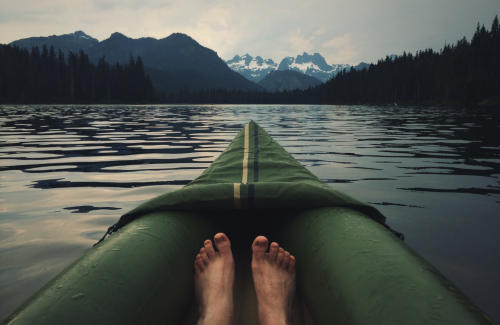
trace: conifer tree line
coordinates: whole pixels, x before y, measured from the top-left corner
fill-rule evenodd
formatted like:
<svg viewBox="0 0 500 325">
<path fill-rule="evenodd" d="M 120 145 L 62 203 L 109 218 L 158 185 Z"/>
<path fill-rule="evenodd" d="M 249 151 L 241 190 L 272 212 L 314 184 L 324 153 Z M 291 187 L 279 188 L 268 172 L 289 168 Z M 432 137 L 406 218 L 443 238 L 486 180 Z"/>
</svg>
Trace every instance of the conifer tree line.
<svg viewBox="0 0 500 325">
<path fill-rule="evenodd" d="M 498 16 L 495 16 L 490 30 L 478 24 L 472 40 L 468 42 L 465 37 L 452 45 L 446 45 L 439 53 L 429 49 L 418 52 L 414 55 L 406 53 L 394 58 L 388 57 L 371 66 L 366 70 L 357 71 L 353 69 L 342 72 L 324 84 L 306 93 L 309 98 L 320 103 L 341 104 L 381 104 L 394 103 L 460 105 L 472 105 L 493 103 L 500 104 L 500 30 Z"/>
<path fill-rule="evenodd" d="M 234 90 L 219 90 L 192 92 L 186 91 L 166 95 L 161 98 L 161 102 L 212 103 L 230 103 L 337 104 L 392 104 L 437 105 L 493 105 L 500 106 L 500 30 L 498 16 L 495 16 L 490 30 L 478 24 L 472 40 L 468 41 L 465 37 L 452 45 L 447 45 L 439 52 L 429 49 L 418 52 L 414 55 L 409 53 L 394 57 L 387 57 L 366 69 L 360 71 L 353 69 L 343 71 L 325 83 L 309 90 L 286 91 L 277 93 L 255 92 L 245 92 Z"/>
<path fill-rule="evenodd" d="M 383 59 L 363 70 L 345 70 L 323 84 L 311 89 L 276 92 L 231 90 L 226 89 L 185 90 L 174 92 L 155 93 L 150 79 L 145 73 L 141 57 L 131 58 L 127 64 L 109 65 L 103 57 L 94 65 L 84 52 L 70 53 L 65 57 L 61 50 L 56 54 L 53 48 L 34 48 L 30 51 L 7 45 L 0 45 L 0 103 L 214 103 L 293 104 L 390 104 L 441 105 L 500 105 L 500 27 L 497 15 L 489 30 L 479 23 L 470 42 L 465 37 L 454 44 L 445 46 L 438 52 L 431 49 Z"/>
<path fill-rule="evenodd" d="M 104 57 L 100 59 L 96 65 L 89 61 L 88 55 L 81 51 L 77 53 L 69 52 L 66 58 L 61 49 L 56 53 L 53 47 L 43 46 L 41 50 L 37 47 L 32 48 L 31 51 L 8 45 L 0 45 L 0 102 L 5 103 L 115 103 L 119 102 L 126 103 L 149 102 L 153 100 L 154 93 L 151 81 L 144 71 L 143 63 L 140 57 L 135 58 L 131 56 L 129 62 L 123 65 L 119 64 L 111 65 L 106 62 Z"/>
</svg>

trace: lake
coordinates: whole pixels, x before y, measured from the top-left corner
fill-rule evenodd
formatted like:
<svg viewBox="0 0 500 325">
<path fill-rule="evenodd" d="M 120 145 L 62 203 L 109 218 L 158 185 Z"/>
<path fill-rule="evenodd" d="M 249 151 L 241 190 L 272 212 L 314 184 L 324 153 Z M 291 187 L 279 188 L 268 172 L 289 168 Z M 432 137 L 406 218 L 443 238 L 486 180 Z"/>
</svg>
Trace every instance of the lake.
<svg viewBox="0 0 500 325">
<path fill-rule="evenodd" d="M 405 234 L 405 242 L 435 266 L 499 324 L 500 322 L 500 159 L 500 110 L 444 108 L 288 105 L 208 105 L 186 106 L 163 105 L 145 106 L 114 105 L 29 105 L 25 106 L 0 106 L 0 320 L 5 317 L 55 275 L 90 248 L 120 216 L 140 203 L 162 193 L 180 188 L 199 175 L 222 151 L 248 120 L 255 120 L 289 152 L 316 175 L 334 188 L 373 205 L 386 215 L 388 225 Z"/>
</svg>

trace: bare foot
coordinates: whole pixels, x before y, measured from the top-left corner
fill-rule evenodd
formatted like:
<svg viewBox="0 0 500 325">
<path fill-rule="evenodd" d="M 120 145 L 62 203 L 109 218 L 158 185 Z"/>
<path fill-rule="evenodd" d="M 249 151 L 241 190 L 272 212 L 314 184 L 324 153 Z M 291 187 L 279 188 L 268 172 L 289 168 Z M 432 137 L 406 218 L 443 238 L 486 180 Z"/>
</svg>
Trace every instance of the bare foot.
<svg viewBox="0 0 500 325">
<path fill-rule="evenodd" d="M 214 240 L 217 251 L 214 248 L 211 240 L 205 240 L 204 245 L 196 256 L 194 265 L 195 269 L 195 292 L 199 305 L 199 316 L 198 325 L 204 325 L 216 324 L 219 325 L 228 325 L 233 323 L 234 312 L 233 301 L 234 272 L 234 263 L 232 254 L 230 241 L 226 235 L 222 233 L 218 233 L 214 236 Z"/>
<path fill-rule="evenodd" d="M 295 257 L 279 246 L 276 242 L 272 242 L 269 248 L 269 252 L 266 252 L 268 245 L 268 239 L 263 236 L 257 236 L 252 245 L 253 256 L 252 257 L 252 270 L 254 283 L 257 299 L 259 320 L 261 325 L 291 324 L 292 303 L 295 291 Z"/>
</svg>

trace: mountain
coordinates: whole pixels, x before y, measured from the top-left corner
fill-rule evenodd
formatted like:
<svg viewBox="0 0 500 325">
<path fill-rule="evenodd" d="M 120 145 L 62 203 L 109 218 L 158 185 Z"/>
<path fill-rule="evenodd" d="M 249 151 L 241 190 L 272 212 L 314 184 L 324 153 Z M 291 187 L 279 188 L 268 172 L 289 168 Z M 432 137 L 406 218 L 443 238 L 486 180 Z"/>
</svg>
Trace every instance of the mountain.
<svg viewBox="0 0 500 325">
<path fill-rule="evenodd" d="M 271 92 L 287 90 L 292 90 L 299 89 L 301 90 L 310 88 L 321 84 L 321 81 L 313 77 L 309 76 L 297 71 L 287 70 L 276 70 L 271 72 L 265 77 L 259 83 L 262 87 Z"/>
<path fill-rule="evenodd" d="M 226 64 L 233 70 L 241 74 L 248 79 L 255 82 L 259 82 L 267 75 L 272 71 L 276 70 L 278 65 L 271 59 L 264 59 L 257 55 L 254 59 L 250 54 L 246 54 L 242 56 L 236 55 L 231 59 L 226 61 Z"/>
<path fill-rule="evenodd" d="M 291 57 L 285 57 L 280 63 L 277 70 L 288 70 L 299 71 L 305 74 L 316 78 L 324 82 L 328 80 L 334 76 L 339 72 L 343 70 L 352 67 L 348 64 L 334 64 L 330 65 L 326 63 L 325 59 L 319 53 L 315 53 L 311 55 L 305 52 L 301 55 L 297 55 L 295 58 Z"/>
<path fill-rule="evenodd" d="M 33 47 L 38 47 L 41 49 L 45 44 L 49 49 L 51 45 L 56 49 L 60 49 L 66 54 L 70 52 L 70 51 L 75 53 L 81 50 L 86 50 L 94 45 L 98 44 L 98 40 L 86 34 L 82 31 L 77 31 L 70 34 L 59 35 L 59 36 L 54 35 L 46 37 L 34 37 L 26 38 L 14 41 L 9 44 L 20 47 L 30 49 Z"/>
<path fill-rule="evenodd" d="M 370 65 L 369 63 L 364 62 L 360 62 L 359 64 L 353 67 L 354 69 L 358 71 L 365 70 L 369 69 Z"/>
<path fill-rule="evenodd" d="M 260 86 L 248 80 L 228 67 L 223 60 L 219 58 L 216 52 L 201 45 L 186 34 L 176 33 L 161 39 L 157 39 L 149 37 L 134 39 L 117 32 L 113 33 L 109 38 L 100 42 L 81 32 L 66 35 L 34 38 L 37 41 L 25 42 L 29 39 L 12 42 L 21 47 L 31 47 L 33 43 L 38 46 L 47 45 L 53 45 L 56 49 L 63 45 L 65 50 L 74 52 L 78 49 L 83 49 L 92 61 L 97 62 L 103 55 L 108 63 L 128 63 L 131 56 L 140 56 L 144 64 L 145 69 L 150 76 L 157 91 L 163 92 L 168 91 L 214 89 L 219 88 L 245 90 L 263 90 Z M 74 42 L 59 42 L 68 39 Z M 66 44 L 73 44 L 72 48 Z"/>
<path fill-rule="evenodd" d="M 236 54 L 232 59 L 225 61 L 230 68 L 244 76 L 249 80 L 256 82 L 260 81 L 271 72 L 277 70 L 283 71 L 287 70 L 291 70 L 299 72 L 315 78 L 323 82 L 327 81 L 341 71 L 352 67 L 348 64 L 335 64 L 329 65 L 324 58 L 319 53 L 309 54 L 305 52 L 295 57 L 284 57 L 278 66 L 272 59 L 264 59 L 259 56 L 253 57 L 248 54 L 241 56 Z"/>
</svg>

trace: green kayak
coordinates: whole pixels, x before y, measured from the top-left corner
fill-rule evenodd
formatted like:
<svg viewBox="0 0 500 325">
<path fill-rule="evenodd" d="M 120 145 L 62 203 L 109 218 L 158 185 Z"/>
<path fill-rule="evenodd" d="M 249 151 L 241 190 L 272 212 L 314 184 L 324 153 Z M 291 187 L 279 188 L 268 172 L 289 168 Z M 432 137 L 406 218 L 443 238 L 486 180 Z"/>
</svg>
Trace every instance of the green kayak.
<svg viewBox="0 0 500 325">
<path fill-rule="evenodd" d="M 294 159 L 257 124 L 251 121 L 234 139 L 225 151 L 196 179 L 181 189 L 156 197 L 124 215 L 109 229 L 105 238 L 49 283 L 7 319 L 7 323 L 18 324 L 195 324 L 197 310 L 193 287 L 193 261 L 204 240 L 219 232 L 225 232 L 231 240 L 236 264 L 235 324 L 257 324 L 256 300 L 250 273 L 251 241 L 258 235 L 265 235 L 296 255 L 297 287 L 294 322 L 300 324 L 491 324 L 490 320 L 433 267 L 403 243 L 401 235 L 386 226 L 384 216 L 375 209 L 327 186 Z"/>
</svg>

